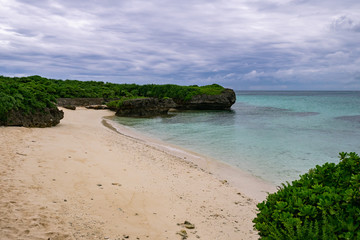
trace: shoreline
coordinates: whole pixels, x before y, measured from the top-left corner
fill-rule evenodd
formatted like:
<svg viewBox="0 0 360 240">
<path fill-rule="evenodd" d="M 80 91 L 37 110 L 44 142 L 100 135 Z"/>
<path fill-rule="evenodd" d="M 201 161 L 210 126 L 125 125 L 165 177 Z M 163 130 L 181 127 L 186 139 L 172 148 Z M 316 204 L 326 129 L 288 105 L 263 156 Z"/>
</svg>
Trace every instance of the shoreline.
<svg viewBox="0 0 360 240">
<path fill-rule="evenodd" d="M 80 108 L 74 111 L 64 109 L 65 117 L 57 127 L 39 129 L 16 127 L 0 127 L 1 160 L 0 165 L 0 207 L 2 214 L 0 222 L 0 239 L 7 239 L 144 239 L 183 239 L 179 234 L 182 230 L 186 231 L 188 239 L 259 239 L 251 221 L 256 215 L 256 207 L 257 201 L 249 197 L 237 187 L 233 186 L 230 179 L 226 182 L 198 164 L 189 161 L 190 157 L 198 156 L 177 148 L 175 152 L 181 156 L 175 156 L 168 152 L 174 150 L 169 144 L 165 150 L 151 145 L 144 140 L 122 135 L 103 125 L 104 116 L 113 116 L 113 112 L 106 110 L 89 110 Z M 186 229 L 183 224 L 186 220 L 195 225 L 195 229 Z M 186 158 L 182 157 L 184 153 L 190 154 Z"/>
<path fill-rule="evenodd" d="M 123 125 L 112 119 L 115 117 L 104 117 L 102 123 L 105 126 L 123 136 L 128 137 L 141 142 L 158 150 L 163 151 L 171 155 L 192 163 L 197 167 L 199 167 L 206 172 L 212 174 L 217 177 L 220 181 L 224 181 L 239 189 L 241 193 L 243 193 L 247 196 L 260 202 L 266 199 L 267 195 L 276 191 L 276 186 L 273 184 L 250 174 L 250 173 L 244 171 L 239 168 L 213 158 L 211 158 L 173 144 L 145 135 L 135 129 Z"/>
</svg>

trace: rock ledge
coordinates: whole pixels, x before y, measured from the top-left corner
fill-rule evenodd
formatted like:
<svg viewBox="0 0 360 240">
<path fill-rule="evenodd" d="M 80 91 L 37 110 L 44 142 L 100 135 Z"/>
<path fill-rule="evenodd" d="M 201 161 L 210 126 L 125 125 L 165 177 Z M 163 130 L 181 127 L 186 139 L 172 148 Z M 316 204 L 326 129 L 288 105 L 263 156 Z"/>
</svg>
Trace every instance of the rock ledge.
<svg viewBox="0 0 360 240">
<path fill-rule="evenodd" d="M 59 124 L 61 119 L 65 116 L 63 111 L 56 108 L 45 108 L 45 109 L 27 113 L 22 110 L 12 110 L 6 115 L 6 120 L 0 121 L 0 125 L 9 126 L 13 126 L 36 127 L 50 127 Z"/>
<path fill-rule="evenodd" d="M 148 117 L 167 114 L 170 108 L 174 108 L 176 105 L 172 99 L 145 98 L 140 98 L 138 99 L 133 99 L 124 101 L 120 107 L 118 108 L 116 112 L 116 116 L 135 117 Z"/>
</svg>

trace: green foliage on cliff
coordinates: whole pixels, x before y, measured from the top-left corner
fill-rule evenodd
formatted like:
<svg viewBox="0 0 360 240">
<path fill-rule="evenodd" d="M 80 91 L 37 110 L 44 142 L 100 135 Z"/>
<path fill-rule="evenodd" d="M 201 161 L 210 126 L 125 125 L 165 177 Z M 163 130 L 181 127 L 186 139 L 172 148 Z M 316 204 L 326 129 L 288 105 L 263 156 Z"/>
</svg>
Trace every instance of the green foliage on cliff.
<svg viewBox="0 0 360 240">
<path fill-rule="evenodd" d="M 134 99 L 144 98 L 146 97 L 132 96 L 125 96 L 120 99 L 111 101 L 107 103 L 106 102 L 107 107 L 108 107 L 113 110 L 119 109 L 118 108 L 122 105 L 124 101 Z"/>
<path fill-rule="evenodd" d="M 293 181 L 292 184 L 283 185 L 276 193 L 268 195 L 267 200 L 257 205 L 259 210 L 257 216 L 253 221 L 262 239 L 360 239 L 360 157 L 355 153 L 340 153 L 340 163 L 336 164 L 332 163 L 327 163 L 322 166 L 317 166 L 306 174 L 302 175 L 299 180 Z"/>
</svg>

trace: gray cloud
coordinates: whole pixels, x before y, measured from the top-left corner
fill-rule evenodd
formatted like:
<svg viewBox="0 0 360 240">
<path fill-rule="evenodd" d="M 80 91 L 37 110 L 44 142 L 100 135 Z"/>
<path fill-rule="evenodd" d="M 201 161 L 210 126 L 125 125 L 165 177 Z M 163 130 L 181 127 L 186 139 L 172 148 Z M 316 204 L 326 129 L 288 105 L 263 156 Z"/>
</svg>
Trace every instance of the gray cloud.
<svg viewBox="0 0 360 240">
<path fill-rule="evenodd" d="M 358 65 L 360 61 L 360 13 L 360 3 L 354 0 L 336 1 L 277 0 L 257 1 L 222 0 L 178 1 L 153 0 L 149 1 L 84 1 L 72 0 L 58 1 L 0 0 L 0 70 L 2 75 L 26 75 L 37 74 L 53 78 L 145 83 L 208 84 L 215 82 L 239 89 L 312 89 L 360 89 Z"/>
<path fill-rule="evenodd" d="M 356 22 L 352 19 L 349 17 L 345 15 L 344 15 L 337 18 L 333 21 L 331 26 L 334 31 L 341 31 L 339 32 L 348 31 L 352 31 L 359 32 L 360 30 L 360 22 Z"/>
</svg>

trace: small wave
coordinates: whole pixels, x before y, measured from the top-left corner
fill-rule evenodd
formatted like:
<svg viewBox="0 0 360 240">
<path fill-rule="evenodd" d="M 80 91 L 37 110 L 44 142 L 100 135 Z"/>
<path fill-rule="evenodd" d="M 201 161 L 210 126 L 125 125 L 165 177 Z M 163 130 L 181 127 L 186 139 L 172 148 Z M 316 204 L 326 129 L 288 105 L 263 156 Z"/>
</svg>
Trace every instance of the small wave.
<svg viewBox="0 0 360 240">
<path fill-rule="evenodd" d="M 289 112 L 290 115 L 302 117 L 312 116 L 320 114 L 319 112 Z"/>
<path fill-rule="evenodd" d="M 355 115 L 351 116 L 342 116 L 334 118 L 337 119 L 349 121 L 354 122 L 359 122 L 360 124 L 360 115 Z"/>
</svg>

